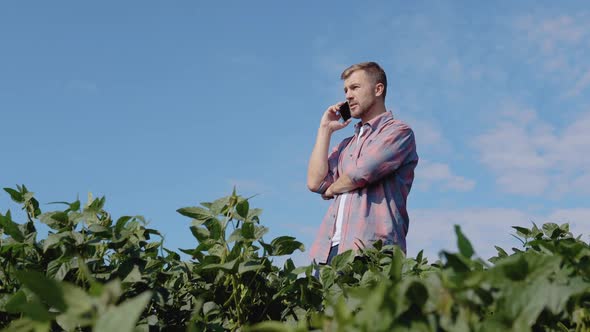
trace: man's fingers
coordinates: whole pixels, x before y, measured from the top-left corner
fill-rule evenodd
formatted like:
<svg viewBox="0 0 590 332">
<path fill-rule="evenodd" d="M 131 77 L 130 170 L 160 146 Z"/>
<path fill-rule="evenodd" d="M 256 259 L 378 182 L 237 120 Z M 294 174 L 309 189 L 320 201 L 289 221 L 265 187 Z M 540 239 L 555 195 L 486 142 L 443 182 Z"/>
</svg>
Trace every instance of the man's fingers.
<svg viewBox="0 0 590 332">
<path fill-rule="evenodd" d="M 346 121 L 341 123 L 339 122 L 336 129 L 339 130 L 344 128 L 350 124 L 352 120 L 350 119 L 346 120 Z"/>
</svg>

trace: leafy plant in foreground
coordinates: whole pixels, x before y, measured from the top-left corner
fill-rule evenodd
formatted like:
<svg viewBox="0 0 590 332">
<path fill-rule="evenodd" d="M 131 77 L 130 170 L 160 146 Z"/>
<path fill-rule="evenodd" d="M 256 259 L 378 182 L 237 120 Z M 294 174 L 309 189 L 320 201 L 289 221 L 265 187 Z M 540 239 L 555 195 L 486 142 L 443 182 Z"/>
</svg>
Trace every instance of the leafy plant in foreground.
<svg viewBox="0 0 590 332">
<path fill-rule="evenodd" d="M 590 331 L 590 247 L 581 237 L 573 238 L 568 225 L 546 224 L 530 228 L 514 227 L 523 248 L 513 248 L 511 255 L 497 246 L 498 255 L 486 261 L 479 258 L 459 226 L 455 226 L 458 252 L 442 251 L 437 262 L 430 264 L 421 252 L 415 257 L 408 257 L 396 247 L 376 243 L 355 253 L 348 251 L 340 254 L 327 266 L 313 265 L 298 267 L 288 258 L 281 268 L 274 265 L 273 258 L 304 249 L 302 244 L 290 236 L 280 236 L 268 242 L 263 238 L 269 230 L 260 223 L 261 210 L 250 208 L 250 199 L 235 194 L 198 206 L 181 208 L 177 211 L 190 219 L 190 229 L 196 240 L 195 248 L 180 250 L 192 258 L 184 261 L 175 251 L 165 248 L 159 231 L 149 228 L 141 216 L 124 216 L 114 220 L 104 208 L 105 199 L 89 197 L 88 202 L 57 202 L 61 210 L 42 212 L 38 202 L 25 186 L 4 189 L 21 206 L 27 218 L 22 224 L 15 222 L 9 210 L 0 216 L 0 326 L 7 331 L 158 331 L 177 330 L 200 331 L 306 331 L 313 330 L 338 331 Z M 47 237 L 39 240 L 35 224 L 41 222 L 51 229 Z M 311 276 L 315 267 L 321 271 L 319 279 Z"/>
</svg>

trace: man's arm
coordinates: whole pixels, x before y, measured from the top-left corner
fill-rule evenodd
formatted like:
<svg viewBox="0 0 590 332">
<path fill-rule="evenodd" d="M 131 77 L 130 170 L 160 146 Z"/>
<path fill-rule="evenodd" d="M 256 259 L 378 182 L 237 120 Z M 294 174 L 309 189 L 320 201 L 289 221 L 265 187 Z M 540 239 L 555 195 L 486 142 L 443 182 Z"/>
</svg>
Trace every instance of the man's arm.
<svg viewBox="0 0 590 332">
<path fill-rule="evenodd" d="M 323 195 L 324 198 L 328 199 L 332 198 L 336 195 L 348 192 L 358 188 L 359 187 L 357 184 L 353 183 L 351 179 L 346 175 L 341 175 L 331 186 L 327 188 L 327 189 Z"/>
<path fill-rule="evenodd" d="M 317 192 L 328 173 L 328 151 L 332 132 L 326 127 L 319 127 L 316 142 L 313 149 L 308 166 L 307 183 L 308 188 L 312 191 Z"/>
<path fill-rule="evenodd" d="M 322 184 L 325 180 L 329 170 L 328 157 L 328 152 L 331 136 L 334 131 L 339 130 L 347 126 L 351 121 L 350 119 L 343 123 L 339 122 L 340 116 L 337 112 L 339 107 L 342 103 L 338 103 L 338 104 L 330 106 L 325 112 L 322 117 L 316 140 L 310 159 L 308 166 L 307 185 L 310 190 L 316 192 L 323 192 L 326 188 L 321 188 Z"/>
<path fill-rule="evenodd" d="M 359 187 L 363 187 L 374 182 L 378 181 L 385 176 L 394 172 L 400 167 L 406 163 L 418 160 L 413 132 L 407 125 L 400 125 L 390 130 L 378 139 L 373 140 L 372 144 L 363 148 L 363 157 L 357 160 L 356 167 L 352 169 L 346 174 L 352 182 Z"/>
</svg>

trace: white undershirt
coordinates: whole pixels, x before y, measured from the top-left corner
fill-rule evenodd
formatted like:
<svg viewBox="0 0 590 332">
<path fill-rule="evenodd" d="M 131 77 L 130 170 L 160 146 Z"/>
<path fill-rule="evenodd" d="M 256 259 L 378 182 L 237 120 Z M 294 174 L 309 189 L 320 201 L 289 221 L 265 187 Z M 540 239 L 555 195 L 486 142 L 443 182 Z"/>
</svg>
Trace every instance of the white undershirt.
<svg viewBox="0 0 590 332">
<path fill-rule="evenodd" d="M 345 204 L 349 193 L 343 193 L 340 198 L 340 202 L 339 203 L 334 235 L 332 239 L 332 246 L 335 246 L 339 244 L 341 239 L 341 230 L 343 221 L 344 211 Z M 357 139 L 356 143 L 357 145 L 363 133 L 363 128 L 361 125 Z"/>
</svg>

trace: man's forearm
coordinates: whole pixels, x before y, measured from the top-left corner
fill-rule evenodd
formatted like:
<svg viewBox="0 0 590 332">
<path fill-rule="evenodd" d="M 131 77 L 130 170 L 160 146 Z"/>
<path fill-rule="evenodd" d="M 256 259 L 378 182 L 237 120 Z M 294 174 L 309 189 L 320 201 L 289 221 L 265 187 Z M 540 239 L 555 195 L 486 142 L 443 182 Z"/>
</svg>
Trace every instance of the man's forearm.
<svg viewBox="0 0 590 332">
<path fill-rule="evenodd" d="M 353 183 L 351 179 L 346 175 L 342 175 L 328 188 L 325 195 L 328 196 L 332 196 L 352 191 L 353 190 L 358 188 L 359 186 Z"/>
<path fill-rule="evenodd" d="M 308 189 L 315 190 L 318 188 L 328 172 L 328 152 L 331 136 L 331 132 L 328 128 L 319 127 L 318 133 L 316 141 L 309 161 L 307 179 Z"/>
</svg>

